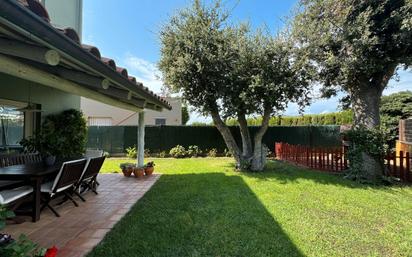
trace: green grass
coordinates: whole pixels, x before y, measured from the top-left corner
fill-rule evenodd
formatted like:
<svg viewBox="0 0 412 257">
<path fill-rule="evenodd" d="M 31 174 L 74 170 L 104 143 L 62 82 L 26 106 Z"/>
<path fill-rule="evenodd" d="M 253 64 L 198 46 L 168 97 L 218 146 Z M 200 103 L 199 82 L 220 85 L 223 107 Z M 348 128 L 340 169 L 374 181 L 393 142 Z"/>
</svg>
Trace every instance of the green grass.
<svg viewBox="0 0 412 257">
<path fill-rule="evenodd" d="M 338 176 L 315 172 L 276 162 L 270 162 L 266 172 L 256 174 L 234 173 L 232 160 L 225 158 L 202 158 L 198 159 L 155 159 L 157 172 L 164 174 L 152 188 L 114 228 L 89 256 L 231 256 L 412 256 L 412 187 L 371 187 L 344 180 Z M 107 173 L 118 169 L 118 164 L 126 160 L 108 159 L 102 169 Z"/>
</svg>

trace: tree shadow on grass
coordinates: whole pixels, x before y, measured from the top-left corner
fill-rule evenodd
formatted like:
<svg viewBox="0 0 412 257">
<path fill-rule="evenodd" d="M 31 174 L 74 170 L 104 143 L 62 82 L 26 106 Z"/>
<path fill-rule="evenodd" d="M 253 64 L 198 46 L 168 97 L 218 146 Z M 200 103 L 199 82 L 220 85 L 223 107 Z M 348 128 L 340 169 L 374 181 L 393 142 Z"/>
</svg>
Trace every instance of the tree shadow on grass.
<svg viewBox="0 0 412 257">
<path fill-rule="evenodd" d="M 223 173 L 203 173 L 200 174 L 163 175 L 153 187 L 114 228 L 89 256 L 125 256 L 267 256 L 304 256 L 278 224 L 240 176 L 228 176 Z"/>
<path fill-rule="evenodd" d="M 336 173 L 330 173 L 302 167 L 282 161 L 274 160 L 269 160 L 266 169 L 262 172 L 252 173 L 254 172 L 241 172 L 242 175 L 251 178 L 262 180 L 277 180 L 280 184 L 293 183 L 299 184 L 303 181 L 314 181 L 314 182 L 326 185 L 333 185 L 347 188 L 383 190 L 390 191 L 394 189 L 405 187 L 408 186 L 403 184 L 390 186 L 378 185 L 364 184 L 344 178 L 344 174 Z M 227 168 L 235 169 L 234 163 L 229 163 Z"/>
</svg>

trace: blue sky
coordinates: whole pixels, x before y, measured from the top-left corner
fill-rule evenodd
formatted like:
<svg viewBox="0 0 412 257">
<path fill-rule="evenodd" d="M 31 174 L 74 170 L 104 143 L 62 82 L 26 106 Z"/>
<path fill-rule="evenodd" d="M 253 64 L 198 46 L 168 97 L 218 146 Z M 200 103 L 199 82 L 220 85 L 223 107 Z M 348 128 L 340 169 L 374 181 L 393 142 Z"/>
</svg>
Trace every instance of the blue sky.
<svg viewBox="0 0 412 257">
<path fill-rule="evenodd" d="M 84 0 L 83 21 L 83 43 L 97 46 L 103 55 L 114 59 L 118 66 L 126 67 L 130 73 L 154 91 L 158 93 L 162 84 L 158 78 L 160 74 L 156 68 L 156 63 L 159 59 L 159 39 L 158 34 L 161 26 L 179 9 L 191 4 L 190 0 L 103 0 Z M 254 28 L 266 26 L 271 32 L 275 32 L 284 25 L 285 18 L 296 4 L 297 0 L 223 0 L 227 8 L 232 9 L 231 21 L 235 22 L 240 21 L 249 21 Z M 321 113 L 335 111 L 337 106 L 337 98 L 325 100 L 316 100 L 306 109 L 306 113 Z M 400 82 L 391 81 L 389 89 L 385 91 L 385 94 L 407 89 L 412 90 L 412 74 L 408 72 L 400 72 Z M 289 115 L 297 114 L 296 106 L 291 105 L 285 113 Z M 193 114 L 190 121 L 201 121 L 209 119 Z"/>
</svg>

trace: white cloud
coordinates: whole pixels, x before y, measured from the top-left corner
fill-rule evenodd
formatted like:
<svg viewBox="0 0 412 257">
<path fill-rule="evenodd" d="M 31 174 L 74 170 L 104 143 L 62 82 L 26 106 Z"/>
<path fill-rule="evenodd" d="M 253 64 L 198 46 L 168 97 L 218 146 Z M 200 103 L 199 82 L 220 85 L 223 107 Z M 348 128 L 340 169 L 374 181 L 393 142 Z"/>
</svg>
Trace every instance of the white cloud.
<svg viewBox="0 0 412 257">
<path fill-rule="evenodd" d="M 157 93 L 161 91 L 163 84 L 161 80 L 161 73 L 157 68 L 155 64 L 141 58 L 128 54 L 126 57 L 124 62 L 126 67 L 131 75 L 135 76 L 137 81 L 142 83 L 151 90 Z"/>
</svg>

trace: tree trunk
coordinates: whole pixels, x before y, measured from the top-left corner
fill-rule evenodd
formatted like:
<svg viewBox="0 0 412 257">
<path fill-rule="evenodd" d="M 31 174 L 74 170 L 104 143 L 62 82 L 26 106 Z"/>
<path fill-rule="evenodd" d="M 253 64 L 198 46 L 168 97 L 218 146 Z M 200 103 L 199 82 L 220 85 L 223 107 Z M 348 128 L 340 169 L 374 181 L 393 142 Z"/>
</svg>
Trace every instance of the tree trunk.
<svg viewBox="0 0 412 257">
<path fill-rule="evenodd" d="M 266 107 L 264 111 L 263 117 L 262 124 L 259 130 L 256 134 L 254 138 L 254 149 L 252 162 L 251 169 L 253 171 L 262 171 L 264 168 L 266 164 L 266 154 L 267 154 L 265 149 L 263 149 L 262 141 L 263 137 L 267 130 L 268 129 L 271 111 L 271 108 Z"/>
<path fill-rule="evenodd" d="M 379 111 L 380 105 L 380 101 L 382 93 L 382 89 L 378 86 L 372 86 L 368 83 L 361 87 L 361 89 L 351 93 L 351 98 L 354 115 L 353 123 L 355 128 L 376 129 L 380 127 L 380 115 Z M 358 174 L 363 178 L 373 183 L 378 183 L 381 181 L 384 174 L 384 170 L 383 159 L 378 157 L 372 156 L 364 151 L 362 154 L 362 170 L 364 174 Z M 353 142 L 355 148 L 357 142 Z"/>
<path fill-rule="evenodd" d="M 218 130 L 221 134 L 229 150 L 233 155 L 235 159 L 237 168 L 241 167 L 242 160 L 242 156 L 240 152 L 240 150 L 231 132 L 227 125 L 224 123 L 220 116 L 219 112 L 216 110 L 210 112 L 214 123 Z"/>
<path fill-rule="evenodd" d="M 252 142 L 246 118 L 244 114 L 239 114 L 238 116 L 238 120 L 241 134 L 242 142 L 242 158 L 246 160 L 251 159 L 253 151 L 252 146 Z"/>
</svg>

